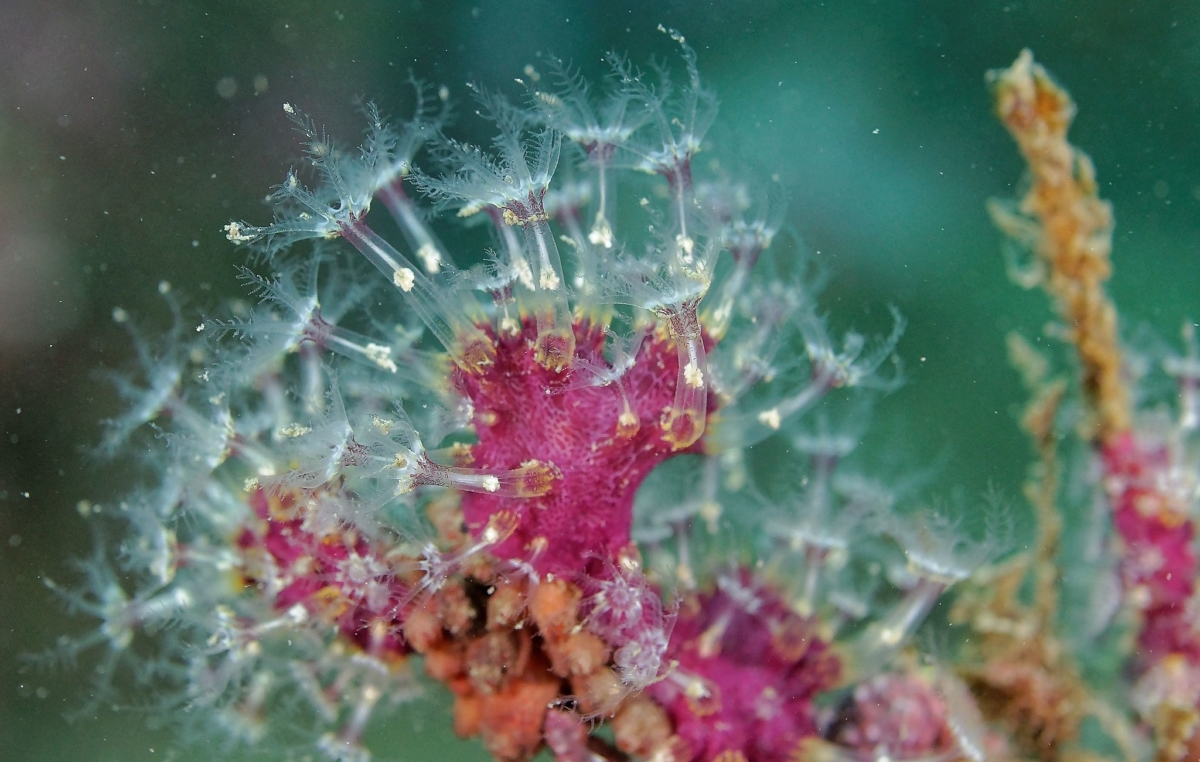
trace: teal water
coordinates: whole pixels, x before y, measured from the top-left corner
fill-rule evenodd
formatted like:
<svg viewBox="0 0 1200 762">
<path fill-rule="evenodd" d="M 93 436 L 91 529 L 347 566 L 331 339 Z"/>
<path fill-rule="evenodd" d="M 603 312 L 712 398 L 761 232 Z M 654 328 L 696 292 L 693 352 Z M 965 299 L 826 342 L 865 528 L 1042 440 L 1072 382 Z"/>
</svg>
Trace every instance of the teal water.
<svg viewBox="0 0 1200 762">
<path fill-rule="evenodd" d="M 939 464 L 931 489 L 975 494 L 993 483 L 1016 498 L 1028 455 L 1015 421 L 1023 393 L 1004 356 L 1004 335 L 1015 327 L 1035 336 L 1051 316 L 1040 294 L 1025 294 L 1005 279 L 1000 240 L 983 211 L 988 196 L 1012 196 L 1022 168 L 1009 138 L 992 119 L 983 72 L 1007 64 L 1028 45 L 1081 105 L 1072 140 L 1091 153 L 1117 218 L 1113 291 L 1131 337 L 1145 327 L 1173 340 L 1183 317 L 1200 313 L 1200 153 L 1193 146 L 1200 119 L 1200 12 L 1193 4 L 929 2 L 923 3 L 582 3 L 37 2 L 16 0 L 0 31 L 0 759 L 185 760 L 226 756 L 219 747 L 181 747 L 154 711 L 109 713 L 69 724 L 62 717 L 86 690 L 87 671 L 20 672 L 18 658 L 86 625 L 63 616 L 38 577 L 70 578 L 69 558 L 89 553 L 92 540 L 76 509 L 79 500 L 109 500 L 129 487 L 122 465 L 96 462 L 81 451 L 98 439 L 97 420 L 116 411 L 115 394 L 94 369 L 125 366 L 131 351 L 126 334 L 109 319 L 115 305 L 161 328 L 168 320 L 156 290 L 165 279 L 197 316 L 239 293 L 233 268 L 242 259 L 220 232 L 230 218 L 266 219 L 262 196 L 299 152 L 281 103 L 297 103 L 349 143 L 361 134 L 360 99 L 376 100 L 385 113 L 404 114 L 407 72 L 445 85 L 464 105 L 468 81 L 504 88 L 545 50 L 599 75 L 605 51 L 618 50 L 637 62 L 676 54 L 657 24 L 680 29 L 697 51 L 702 74 L 723 104 L 712 140 L 781 179 L 791 190 L 789 225 L 834 276 L 823 300 L 838 325 L 879 329 L 893 303 L 909 318 L 901 348 L 911 382 L 880 405 L 871 444 L 879 461 L 897 470 Z M 449 740 L 436 687 L 430 704 L 407 707 L 373 732 L 380 759 L 482 758 L 478 745 Z M 487 137 L 462 106 L 461 126 Z"/>
</svg>

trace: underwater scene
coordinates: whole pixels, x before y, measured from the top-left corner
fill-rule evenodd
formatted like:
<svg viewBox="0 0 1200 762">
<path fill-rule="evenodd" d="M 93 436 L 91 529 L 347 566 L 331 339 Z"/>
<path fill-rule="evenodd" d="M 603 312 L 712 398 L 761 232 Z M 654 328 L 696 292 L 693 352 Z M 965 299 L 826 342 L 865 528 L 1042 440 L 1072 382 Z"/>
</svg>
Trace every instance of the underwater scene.
<svg viewBox="0 0 1200 762">
<path fill-rule="evenodd" d="M 1200 759 L 1200 337 L 1200 10 L 1186 3 L 450 2 L 18 2 L 0 25 L 0 623 L 0 758 L 18 760 L 555 760 L 567 762 L 1191 762 Z"/>
</svg>

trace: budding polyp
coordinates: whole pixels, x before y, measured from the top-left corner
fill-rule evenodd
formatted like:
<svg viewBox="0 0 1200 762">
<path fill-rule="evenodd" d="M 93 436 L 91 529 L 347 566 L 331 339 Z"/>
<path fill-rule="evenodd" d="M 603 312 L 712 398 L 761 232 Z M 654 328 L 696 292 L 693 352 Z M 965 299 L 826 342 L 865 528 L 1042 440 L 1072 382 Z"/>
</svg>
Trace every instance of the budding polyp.
<svg viewBox="0 0 1200 762">
<path fill-rule="evenodd" d="M 544 290 L 553 291 L 558 289 L 561 282 L 557 274 L 552 269 L 545 269 L 540 273 L 539 282 L 540 287 Z"/>
<path fill-rule="evenodd" d="M 588 239 L 590 243 L 596 246 L 601 246 L 607 249 L 612 249 L 614 244 L 614 233 L 611 225 L 602 212 L 597 214 L 591 229 L 588 234 Z"/>
<path fill-rule="evenodd" d="M 685 409 L 679 410 L 668 408 L 664 412 L 661 422 L 663 430 L 663 439 L 675 450 L 685 449 L 698 441 L 703 434 L 705 427 L 702 416 L 697 411 Z"/>
<path fill-rule="evenodd" d="M 507 510 L 500 510 L 491 516 L 481 536 L 481 540 L 488 545 L 495 545 L 509 538 L 519 525 L 519 519 L 514 512 Z"/>
<path fill-rule="evenodd" d="M 483 331 L 475 331 L 469 336 L 460 338 L 457 348 L 457 364 L 465 370 L 476 375 L 482 374 L 495 363 L 496 349 L 490 338 Z"/>
<path fill-rule="evenodd" d="M 515 489 L 518 497 L 528 498 L 544 496 L 552 490 L 555 481 L 562 479 L 562 473 L 555 464 L 534 460 L 522 462 Z"/>
<path fill-rule="evenodd" d="M 381 368 L 390 372 L 395 373 L 399 370 L 395 362 L 391 359 L 391 348 L 386 346 L 374 343 L 367 343 L 364 353 L 368 359 Z"/>
<path fill-rule="evenodd" d="M 561 329 L 552 329 L 538 334 L 535 350 L 535 359 L 538 364 L 549 370 L 560 373 L 570 367 L 574 356 L 575 346 L 575 339 L 573 330 L 568 327 Z"/>
<path fill-rule="evenodd" d="M 623 402 L 624 408 L 618 417 L 617 422 L 616 436 L 621 439 L 632 439 L 640 429 L 640 420 L 629 404 L 627 397 Z"/>
<path fill-rule="evenodd" d="M 696 676 L 684 675 L 679 675 L 676 681 L 682 685 L 685 698 L 689 708 L 696 717 L 706 717 L 711 716 L 719 712 L 722 706 L 719 687 L 713 682 Z"/>
</svg>

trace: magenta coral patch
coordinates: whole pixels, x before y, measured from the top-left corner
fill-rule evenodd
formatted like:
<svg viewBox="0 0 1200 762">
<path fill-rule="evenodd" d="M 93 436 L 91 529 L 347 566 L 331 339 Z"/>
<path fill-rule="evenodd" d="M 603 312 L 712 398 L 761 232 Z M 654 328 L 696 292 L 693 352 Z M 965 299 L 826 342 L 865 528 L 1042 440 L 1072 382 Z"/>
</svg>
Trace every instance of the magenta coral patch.
<svg viewBox="0 0 1200 762">
<path fill-rule="evenodd" d="M 299 516 L 292 518 L 296 496 L 289 493 L 274 496 L 259 488 L 250 497 L 250 505 L 261 522 L 242 531 L 237 545 L 248 557 L 255 548 L 267 556 L 276 568 L 275 577 L 282 586 L 274 596 L 274 607 L 282 612 L 300 604 L 309 615 L 335 621 L 341 633 L 369 653 L 403 655 L 410 650 L 399 633 L 402 614 L 410 598 L 409 589 L 381 560 L 383 554 L 355 531 L 341 528 L 323 536 L 310 531 Z M 259 583 L 251 569 L 244 569 L 248 584 Z"/>
<path fill-rule="evenodd" d="M 1124 588 L 1138 591 L 1143 598 L 1144 623 L 1139 639 L 1146 657 L 1183 651 L 1200 657 L 1200 645 L 1188 606 L 1195 592 L 1197 561 L 1194 545 L 1194 525 L 1162 489 L 1172 462 L 1171 453 L 1162 445 L 1147 444 L 1132 433 L 1125 433 L 1106 445 L 1102 453 L 1106 481 L 1112 496 L 1114 525 L 1127 548 L 1120 567 Z"/>
<path fill-rule="evenodd" d="M 534 498 L 505 498 L 479 493 L 464 495 L 462 506 L 467 525 L 476 537 L 496 512 L 507 509 L 518 517 L 518 528 L 503 542 L 489 549 L 497 557 L 526 560 L 541 574 L 578 574 L 582 558 L 614 559 L 630 541 L 634 493 L 651 470 L 675 452 L 664 438 L 660 420 L 674 398 L 679 363 L 673 342 L 653 334 L 643 342 L 631 368 L 620 379 L 607 385 L 589 385 L 585 370 L 557 373 L 537 363 L 534 352 L 536 330 L 527 320 L 520 334 L 496 337 L 496 361 L 481 376 L 456 371 L 455 383 L 473 404 L 478 442 L 472 449 L 474 469 L 514 469 L 531 460 L 552 464 L 560 475 L 547 495 Z M 606 334 L 588 321 L 575 323 L 576 356 L 595 368 L 609 365 L 602 354 Z M 622 420 L 626 398 L 637 421 Z"/>
<path fill-rule="evenodd" d="M 673 672 L 647 690 L 669 713 L 679 737 L 687 744 L 693 761 L 709 762 L 729 753 L 741 753 L 745 759 L 767 762 L 790 760 L 801 740 L 816 733 L 813 697 L 833 685 L 841 669 L 825 642 L 816 636 L 812 621 L 796 615 L 774 591 L 754 581 L 749 572 L 742 570 L 723 576 L 716 590 L 694 594 L 683 601 L 667 656 L 677 663 Z"/>
</svg>

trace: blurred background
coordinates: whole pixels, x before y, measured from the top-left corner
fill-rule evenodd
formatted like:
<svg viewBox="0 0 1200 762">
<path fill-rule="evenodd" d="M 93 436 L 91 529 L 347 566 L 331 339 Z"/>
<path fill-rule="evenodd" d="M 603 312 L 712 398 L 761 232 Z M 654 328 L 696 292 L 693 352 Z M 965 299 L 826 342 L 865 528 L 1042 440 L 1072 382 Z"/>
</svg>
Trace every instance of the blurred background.
<svg viewBox="0 0 1200 762">
<path fill-rule="evenodd" d="M 123 491 L 123 466 L 90 457 L 100 419 L 117 410 L 116 394 L 96 369 L 129 367 L 131 342 L 110 315 L 120 305 L 152 335 L 170 323 L 157 284 L 170 281 L 190 318 L 215 312 L 238 288 L 233 272 L 241 257 L 220 232 L 230 218 L 267 221 L 263 196 L 298 156 L 298 141 L 280 106 L 295 102 L 348 143 L 359 138 L 363 97 L 402 117 L 409 103 L 407 72 L 446 86 L 462 103 L 470 80 L 504 88 L 543 52 L 560 55 L 597 77 L 606 50 L 624 52 L 636 63 L 677 57 L 677 49 L 656 26 L 677 27 L 697 50 L 702 75 L 722 102 L 712 141 L 782 179 L 792 193 L 787 223 L 834 276 L 823 300 L 837 326 L 887 329 L 886 305 L 895 304 L 910 322 L 900 346 L 910 382 L 878 407 L 881 432 L 871 435 L 879 458 L 895 471 L 938 465 L 930 489 L 978 494 L 991 483 L 1016 498 L 1029 452 L 1015 422 L 1024 394 L 1005 357 L 1004 336 L 1015 327 L 1037 336 L 1050 315 L 1042 295 L 1022 292 L 1006 280 L 999 238 L 983 210 L 987 197 L 1013 195 L 1022 170 L 1013 144 L 992 117 L 984 71 L 1009 64 L 1025 46 L 1067 86 L 1081 107 L 1072 138 L 1091 154 L 1117 217 L 1114 293 L 1130 336 L 1148 329 L 1175 341 L 1183 317 L 1200 313 L 1200 6 L 1189 2 L 922 2 L 546 1 L 230 2 L 7 0 L 0 25 L 0 758 L 16 760 L 208 760 L 214 749 L 179 747 L 153 714 L 109 713 L 69 725 L 61 715 L 79 702 L 88 673 L 20 673 L 17 654 L 43 649 L 83 623 L 66 618 L 39 579 L 70 577 L 69 558 L 90 553 L 93 535 L 75 508 L 80 500 L 107 500 Z M 437 696 L 372 730 L 379 759 L 482 758 L 477 744 L 452 740 Z M 486 141 L 482 125 L 464 118 L 460 134 Z"/>
</svg>

